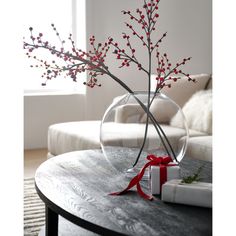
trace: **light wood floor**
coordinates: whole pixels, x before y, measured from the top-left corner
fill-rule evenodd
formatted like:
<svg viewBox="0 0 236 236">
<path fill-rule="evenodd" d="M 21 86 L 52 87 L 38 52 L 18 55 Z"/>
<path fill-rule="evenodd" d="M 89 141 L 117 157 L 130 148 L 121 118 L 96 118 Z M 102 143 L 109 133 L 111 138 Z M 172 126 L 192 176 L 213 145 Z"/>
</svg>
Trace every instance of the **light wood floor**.
<svg viewBox="0 0 236 236">
<path fill-rule="evenodd" d="M 29 178 L 34 177 L 35 172 L 39 165 L 47 159 L 47 149 L 35 149 L 31 150 L 25 150 L 24 153 L 24 178 Z"/>
</svg>

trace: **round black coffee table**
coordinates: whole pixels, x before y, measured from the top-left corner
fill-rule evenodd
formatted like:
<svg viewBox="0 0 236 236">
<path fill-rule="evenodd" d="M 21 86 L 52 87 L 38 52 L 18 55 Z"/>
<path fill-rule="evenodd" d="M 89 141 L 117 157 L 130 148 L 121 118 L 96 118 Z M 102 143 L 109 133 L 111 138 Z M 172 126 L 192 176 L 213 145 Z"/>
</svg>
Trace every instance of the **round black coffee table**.
<svg viewBox="0 0 236 236">
<path fill-rule="evenodd" d="M 155 235 L 173 235 L 178 236 L 191 235 L 212 235 L 212 209 L 188 206 L 177 204 L 163 203 L 158 196 L 152 201 L 144 200 L 137 194 L 135 190 L 126 195 L 118 196 L 110 196 L 109 193 L 120 190 L 127 185 L 128 180 L 109 165 L 100 150 L 87 150 L 68 153 L 52 158 L 43 163 L 36 171 L 35 180 L 35 184 L 38 194 L 45 204 L 46 208 L 46 218 L 45 235 L 49 236 L 60 235 L 116 235 L 146 235 L 150 236 Z M 183 173 L 192 172 L 205 163 L 203 177 L 206 182 L 211 182 L 211 163 L 184 159 L 181 163 L 182 167 Z M 60 217 L 59 224 L 58 221 L 59 215 Z M 40 235 L 45 234 L 42 231 Z M 142 186 L 147 190 L 146 186 Z"/>
</svg>

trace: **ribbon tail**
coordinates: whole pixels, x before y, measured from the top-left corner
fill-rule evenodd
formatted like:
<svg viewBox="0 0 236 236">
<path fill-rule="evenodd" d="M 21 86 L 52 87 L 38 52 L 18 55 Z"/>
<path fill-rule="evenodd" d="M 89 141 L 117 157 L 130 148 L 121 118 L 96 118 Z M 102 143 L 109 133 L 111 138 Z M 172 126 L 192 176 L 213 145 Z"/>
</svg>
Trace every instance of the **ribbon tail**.
<svg viewBox="0 0 236 236">
<path fill-rule="evenodd" d="M 127 187 L 123 190 L 118 192 L 115 192 L 108 194 L 113 196 L 116 195 L 121 195 L 125 193 L 130 189 L 139 183 L 139 182 L 142 178 L 144 174 L 145 170 L 151 163 L 152 162 L 147 162 L 149 163 L 146 163 L 144 167 L 141 170 L 130 182 Z"/>
<path fill-rule="evenodd" d="M 139 183 L 143 176 L 147 167 L 150 166 L 155 165 L 159 165 L 160 167 L 160 186 L 161 188 L 162 184 L 166 182 L 167 178 L 167 166 L 172 166 L 177 164 L 169 164 L 172 160 L 169 156 L 162 158 L 164 157 L 157 157 L 153 155 L 150 155 L 146 157 L 149 161 L 149 162 L 145 164 L 138 174 L 133 178 L 125 189 L 121 191 L 117 192 L 110 193 L 109 195 L 121 195 L 125 193 L 129 190 L 136 185 L 138 194 L 145 199 L 150 200 L 154 199 L 153 198 L 153 196 L 145 193 L 144 192 L 141 187 L 140 183 Z"/>
<path fill-rule="evenodd" d="M 133 178 L 125 189 L 121 191 L 117 192 L 110 193 L 109 195 L 121 195 L 125 193 L 130 189 L 135 186 L 138 182 L 140 177 L 139 174 L 137 175 Z"/>
<path fill-rule="evenodd" d="M 144 193 L 141 187 L 140 183 L 137 183 L 137 191 L 139 195 L 145 199 L 149 200 L 153 200 L 153 196 L 151 195 L 147 195 L 149 194 Z"/>
</svg>

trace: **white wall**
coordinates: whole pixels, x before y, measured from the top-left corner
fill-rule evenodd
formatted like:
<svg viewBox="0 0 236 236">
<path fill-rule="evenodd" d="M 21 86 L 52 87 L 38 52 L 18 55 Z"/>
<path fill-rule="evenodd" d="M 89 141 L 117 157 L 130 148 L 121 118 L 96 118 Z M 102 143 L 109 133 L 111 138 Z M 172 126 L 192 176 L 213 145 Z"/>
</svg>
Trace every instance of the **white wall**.
<svg viewBox="0 0 236 236">
<path fill-rule="evenodd" d="M 84 111 L 85 97 L 82 95 L 50 95 L 42 96 L 25 96 L 24 99 L 24 148 L 26 149 L 43 148 L 47 147 L 47 132 L 48 126 L 54 123 L 58 123 L 70 121 L 84 120 Z"/>
<path fill-rule="evenodd" d="M 211 28 L 212 12 L 212 4 L 211 0 L 161 0 L 159 5 L 160 13 L 158 32 L 161 34 L 167 31 L 168 35 L 162 45 L 163 52 L 167 52 L 174 64 L 175 63 L 185 57 L 191 56 L 192 60 L 185 68 L 186 72 L 191 74 L 202 73 L 212 73 L 212 62 L 211 58 L 212 54 L 212 32 Z M 107 106 L 109 105 L 114 97 L 126 91 L 109 78 L 105 76 L 99 80 L 103 83 L 101 88 L 87 89 L 87 94 L 86 98 L 79 95 L 70 96 L 66 95 L 58 96 L 29 96 L 25 97 L 25 148 L 33 148 L 46 147 L 47 127 L 52 123 L 88 119 L 92 120 L 97 119 L 101 119 Z M 121 13 L 122 10 L 135 9 L 141 5 L 143 0 L 86 0 L 87 8 L 87 38 L 91 35 L 95 35 L 98 42 L 102 42 L 111 36 L 120 43 L 124 43 L 121 36 L 122 32 L 128 32 L 123 22 L 128 19 Z M 114 54 L 107 57 L 107 63 L 112 72 L 127 83 L 133 90 L 144 90 L 146 87 L 146 81 L 143 73 L 138 71 L 133 67 L 126 69 L 118 69 Z M 142 47 L 136 39 L 134 42 L 140 52 L 136 55 L 141 59 L 143 63 L 147 62 L 146 54 Z M 153 65 L 153 73 L 156 67 Z M 157 38 L 160 38 L 158 33 Z"/>
<path fill-rule="evenodd" d="M 163 42 L 161 47 L 162 51 L 167 53 L 174 64 L 185 57 L 191 56 L 193 58 L 188 65 L 185 65 L 184 70 L 190 74 L 203 73 L 212 73 L 212 4 L 211 0 L 161 0 L 159 6 L 160 14 L 159 23 L 157 24 L 158 32 L 156 36 L 158 40 L 163 33 L 167 32 L 167 36 Z M 94 34 L 99 42 L 106 40 L 108 36 L 112 36 L 117 41 L 122 44 L 124 41 L 121 36 L 123 32 L 130 32 L 123 23 L 128 20 L 126 16 L 121 13 L 122 10 L 136 9 L 142 5 L 142 0 L 87 0 L 87 19 L 88 35 Z M 111 102 L 113 97 L 125 91 L 109 78 L 105 77 L 101 80 L 102 84 L 102 88 L 93 89 L 88 90 L 88 99 L 87 104 L 89 105 L 86 116 L 91 119 L 96 119 L 100 118 L 104 112 L 107 105 Z M 135 90 L 143 90 L 147 87 L 145 75 L 134 67 L 127 69 L 119 69 L 114 55 L 109 55 L 107 60 L 110 70 L 116 75 L 123 80 Z M 147 54 L 138 40 L 133 40 L 133 44 L 138 46 L 138 56 L 144 65 L 147 61 Z M 153 74 L 155 71 L 155 65 L 152 66 Z M 94 101 L 96 101 L 96 107 L 94 108 Z M 89 109 L 91 106 L 93 109 Z"/>
</svg>

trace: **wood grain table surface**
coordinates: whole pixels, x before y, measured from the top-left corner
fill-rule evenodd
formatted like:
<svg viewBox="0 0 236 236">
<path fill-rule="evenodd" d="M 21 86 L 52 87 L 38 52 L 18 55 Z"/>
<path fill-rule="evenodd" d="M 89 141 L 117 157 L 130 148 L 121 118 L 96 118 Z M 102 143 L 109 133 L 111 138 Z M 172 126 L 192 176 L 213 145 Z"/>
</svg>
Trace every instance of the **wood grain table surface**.
<svg viewBox="0 0 236 236">
<path fill-rule="evenodd" d="M 212 209 L 177 204 L 165 203 L 161 201 L 159 196 L 156 196 L 152 202 L 141 198 L 137 193 L 135 189 L 127 194 L 120 196 L 112 196 L 108 193 L 121 190 L 128 185 L 128 180 L 125 176 L 114 169 L 107 161 L 100 150 L 88 150 L 68 153 L 51 158 L 42 164 L 37 170 L 35 176 L 35 184 L 37 192 L 46 205 L 46 235 L 68 235 L 72 236 L 77 235 L 113 235 L 158 236 L 171 235 L 176 236 L 180 235 L 203 236 L 212 235 Z M 195 172 L 199 166 L 204 165 L 202 177 L 205 182 L 212 182 L 212 173 L 211 164 L 212 163 L 184 158 L 181 163 L 181 171 L 183 176 Z M 148 193 L 148 185 L 147 181 L 143 181 L 142 185 L 144 190 Z M 56 228 L 59 214 L 59 222 L 58 233 Z M 63 227 L 63 222 L 66 222 Z"/>
</svg>

